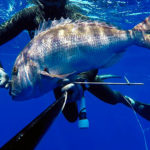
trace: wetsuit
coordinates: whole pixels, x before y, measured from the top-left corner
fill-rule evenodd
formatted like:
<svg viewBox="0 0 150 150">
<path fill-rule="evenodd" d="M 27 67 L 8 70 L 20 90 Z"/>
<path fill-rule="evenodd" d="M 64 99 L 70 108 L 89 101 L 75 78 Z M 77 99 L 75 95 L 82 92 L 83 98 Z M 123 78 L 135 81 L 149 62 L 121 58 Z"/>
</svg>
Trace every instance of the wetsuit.
<svg viewBox="0 0 150 150">
<path fill-rule="evenodd" d="M 37 5 L 22 10 L 13 16 L 12 18 L 1 25 L 0 26 L 0 45 L 2 45 L 16 36 L 21 32 L 24 30 L 28 30 L 30 37 L 33 38 L 34 34 L 34 32 L 38 27 L 40 23 L 44 20 L 47 20 L 49 17 L 51 20 L 56 19 L 60 19 L 61 17 L 65 18 L 69 18 L 73 20 L 82 19 L 86 19 L 88 18 L 84 16 L 79 13 L 75 12 L 73 8 L 69 9 L 69 7 L 65 7 L 63 6 L 56 10 L 56 8 L 43 6 Z M 112 104 L 116 104 L 120 102 L 125 104 L 129 106 L 126 102 L 123 96 L 118 92 L 112 91 L 109 87 L 102 85 L 90 85 L 90 86 L 87 90 L 89 91 L 97 97 L 105 102 Z M 66 117 L 68 121 L 73 122 L 78 118 L 78 111 L 77 106 L 75 102 L 70 102 L 72 103 L 67 103 L 63 111 L 64 116 Z M 86 77 L 88 81 L 92 81 L 93 82 L 97 80 L 96 78 L 97 70 L 95 70 L 84 74 Z M 55 96 L 57 98 L 58 98 L 62 95 L 61 90 L 62 89 L 58 88 L 54 90 Z"/>
<path fill-rule="evenodd" d="M 60 8 L 56 10 L 56 9 L 52 7 L 40 6 L 36 5 L 38 6 L 33 6 L 22 10 L 13 16 L 12 18 L 1 25 L 0 26 L 0 45 L 4 44 L 5 43 L 10 40 L 16 36 L 21 32 L 24 30 L 28 30 L 30 36 L 32 39 L 34 35 L 34 31 L 38 28 L 40 23 L 44 20 L 48 20 L 49 18 L 52 20 L 57 19 L 58 21 L 61 17 L 65 18 L 69 18 L 73 20 L 78 19 L 84 19 L 88 18 L 78 13 L 76 13 L 72 10 L 69 10 L 69 8 L 61 7 Z"/>
</svg>

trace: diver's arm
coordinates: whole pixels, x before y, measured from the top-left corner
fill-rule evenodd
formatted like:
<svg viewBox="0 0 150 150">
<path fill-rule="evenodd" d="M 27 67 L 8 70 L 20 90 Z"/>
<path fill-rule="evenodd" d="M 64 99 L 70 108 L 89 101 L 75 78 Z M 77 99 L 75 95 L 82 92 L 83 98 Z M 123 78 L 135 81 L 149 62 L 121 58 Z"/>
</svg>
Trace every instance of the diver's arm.
<svg viewBox="0 0 150 150">
<path fill-rule="evenodd" d="M 7 88 L 5 89 L 9 88 L 9 79 L 8 75 L 4 70 L 1 65 L 0 67 L 0 88 Z"/>
<path fill-rule="evenodd" d="M 36 7 L 29 7 L 31 8 L 26 8 L 14 15 L 11 19 L 0 25 L 0 45 L 4 44 L 5 43 L 10 40 L 16 36 L 21 32 L 26 29 L 29 29 L 29 25 L 32 25 L 34 22 L 35 15 L 36 11 L 35 12 Z M 0 88 L 8 88 L 9 85 L 8 80 L 9 82 L 9 78 L 2 65 L 0 61 Z"/>
<path fill-rule="evenodd" d="M 31 8 L 26 8 L 22 10 L 15 14 L 12 18 L 0 25 L 0 45 L 1 45 L 12 39 L 16 36 L 21 32 L 24 30 L 28 29 L 30 25 L 32 26 L 36 13 L 35 8 L 33 7 L 29 7 Z"/>
<path fill-rule="evenodd" d="M 1 63 L 0 61 L 0 88 L 6 88 L 6 90 L 9 86 L 9 77 L 7 73 L 5 72 Z"/>
</svg>

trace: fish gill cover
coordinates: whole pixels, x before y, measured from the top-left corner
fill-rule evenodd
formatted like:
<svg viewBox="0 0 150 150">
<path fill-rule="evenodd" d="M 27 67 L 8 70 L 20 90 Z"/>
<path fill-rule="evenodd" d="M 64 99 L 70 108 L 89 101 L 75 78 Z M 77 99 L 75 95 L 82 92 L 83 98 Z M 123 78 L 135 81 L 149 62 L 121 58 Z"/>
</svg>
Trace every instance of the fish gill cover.
<svg viewBox="0 0 150 150">
<path fill-rule="evenodd" d="M 150 122 L 145 120 L 138 115 L 138 118 L 142 126 L 142 131 L 132 110 L 120 104 L 115 105 L 111 105 L 104 103 L 92 95 L 87 92 L 85 94 L 87 105 L 87 115 L 90 122 L 90 128 L 86 130 L 79 130 L 76 123 L 71 124 L 67 122 L 62 115 L 60 115 L 49 130 L 36 148 L 36 150 L 71 150 L 69 149 L 76 150 L 87 149 L 100 150 L 98 149 L 107 150 L 113 149 L 118 150 L 134 150 L 132 149 L 141 150 L 150 149 Z M 138 23 L 144 20 L 144 18 L 150 15 L 150 0 L 125 0 L 121 1 L 115 0 L 91 0 L 87 1 L 83 0 L 71 0 L 69 5 L 73 4 L 81 11 L 92 19 L 95 20 L 105 21 L 125 29 L 129 29 Z M 100 70 L 99 74 L 112 74 L 124 76 L 125 75 L 130 81 L 137 82 L 141 82 L 145 83 L 144 86 L 111 86 L 111 88 L 131 97 L 136 100 L 146 103 L 150 103 L 150 96 L 149 92 L 150 80 L 150 72 L 149 68 L 150 64 L 149 58 L 150 54 L 149 50 L 135 46 L 131 46 L 119 63 L 107 69 Z M 54 101 L 54 97 L 52 93 L 50 93 L 40 98 L 28 101 L 20 102 L 16 102 L 12 101 L 6 90 L 2 89 L 0 91 L 0 147 L 5 143 L 33 119 L 43 110 Z M 13 40 L 0 47 L 0 58 L 6 70 L 10 74 L 14 62 L 18 54 L 29 41 L 30 39 L 27 32 L 23 32 Z M 10 0 L 6 1 L 0 1 L 0 19 L 1 23 L 8 19 L 19 10 L 25 7 L 30 7 L 26 1 L 17 1 Z M 123 82 L 123 79 L 120 80 L 116 79 L 112 79 L 109 81 L 118 81 Z"/>
</svg>

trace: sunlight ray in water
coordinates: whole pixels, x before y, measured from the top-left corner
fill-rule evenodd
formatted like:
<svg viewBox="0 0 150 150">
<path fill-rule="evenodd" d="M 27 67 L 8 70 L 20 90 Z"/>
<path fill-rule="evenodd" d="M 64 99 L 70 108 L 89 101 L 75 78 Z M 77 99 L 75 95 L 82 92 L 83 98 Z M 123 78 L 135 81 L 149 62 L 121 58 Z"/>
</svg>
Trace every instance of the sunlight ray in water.
<svg viewBox="0 0 150 150">
<path fill-rule="evenodd" d="M 97 1 L 91 0 L 85 1 L 79 0 L 81 1 L 70 0 L 70 2 L 80 7 L 85 8 L 81 10 L 84 11 L 85 15 L 88 15 L 91 19 L 109 22 L 113 23 L 116 25 L 123 26 L 124 28 L 124 22 L 121 18 L 123 17 L 124 21 L 126 18 L 126 25 L 133 25 L 138 23 L 138 21 L 137 17 L 139 17 L 139 20 L 143 15 L 143 18 L 150 14 L 150 10 L 149 9 L 145 4 L 144 7 L 140 1 L 135 1 L 135 3 L 133 3 L 129 4 L 129 2 L 124 0 L 124 1 L 103 0 L 99 1 L 95 0 Z M 136 21 L 135 19 L 136 16 Z M 93 11 L 94 9 L 94 13 Z M 129 17 L 130 15 L 130 19 Z"/>
<path fill-rule="evenodd" d="M 10 1 L 4 1 L 1 3 L 0 4 L 0 19 L 2 19 L 4 21 L 8 19 L 19 9 L 25 8 L 24 7 L 24 5 L 28 3 L 26 1 L 18 0 L 17 1 L 13 0 L 8 0 Z"/>
</svg>

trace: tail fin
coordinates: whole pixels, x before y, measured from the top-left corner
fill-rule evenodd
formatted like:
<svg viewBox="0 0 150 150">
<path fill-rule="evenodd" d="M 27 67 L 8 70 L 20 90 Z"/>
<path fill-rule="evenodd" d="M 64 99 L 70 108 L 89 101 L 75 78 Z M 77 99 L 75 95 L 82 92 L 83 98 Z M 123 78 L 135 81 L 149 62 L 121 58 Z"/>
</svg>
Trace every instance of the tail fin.
<svg viewBox="0 0 150 150">
<path fill-rule="evenodd" d="M 147 48 L 149 48 L 150 50 L 150 16 L 148 17 L 142 22 L 135 26 L 132 30 L 133 36 L 135 40 L 136 44 L 136 45 L 141 46 Z"/>
</svg>

